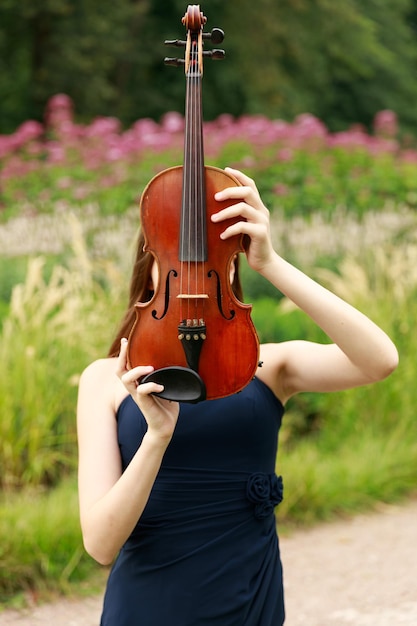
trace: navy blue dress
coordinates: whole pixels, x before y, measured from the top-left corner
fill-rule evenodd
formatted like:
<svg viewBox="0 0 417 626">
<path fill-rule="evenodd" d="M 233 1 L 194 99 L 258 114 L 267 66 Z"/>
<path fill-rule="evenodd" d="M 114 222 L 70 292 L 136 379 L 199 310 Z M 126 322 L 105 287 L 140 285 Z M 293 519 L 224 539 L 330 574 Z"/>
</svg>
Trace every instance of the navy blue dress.
<svg viewBox="0 0 417 626">
<path fill-rule="evenodd" d="M 282 480 L 275 474 L 278 434 L 284 409 L 279 401 L 266 385 L 255 378 L 242 392 L 226 398 L 181 406 L 178 422 L 143 514 L 114 564 L 108 580 L 100 626 L 281 626 L 284 621 L 282 573 L 275 523 L 274 508 L 282 499 Z M 139 446 L 146 431 L 146 422 L 134 401 L 128 395 L 118 409 L 118 437 L 124 468 L 128 465 Z"/>
</svg>

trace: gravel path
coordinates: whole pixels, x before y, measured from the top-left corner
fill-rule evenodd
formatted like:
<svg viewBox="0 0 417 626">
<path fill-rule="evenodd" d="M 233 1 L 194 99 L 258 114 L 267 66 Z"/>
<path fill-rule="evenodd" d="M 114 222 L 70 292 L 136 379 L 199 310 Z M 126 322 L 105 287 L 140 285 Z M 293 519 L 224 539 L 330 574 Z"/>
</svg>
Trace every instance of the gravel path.
<svg viewBox="0 0 417 626">
<path fill-rule="evenodd" d="M 401 506 L 383 506 L 379 512 L 355 517 L 351 520 L 323 524 L 310 530 L 297 531 L 290 536 L 281 538 L 281 548 L 285 577 L 287 617 L 286 626 L 417 626 L 417 499 Z M 62 599 L 54 603 L 19 612 L 11 611 L 0 613 L 0 626 L 98 626 L 102 597 L 98 596 L 81 600 Z"/>
</svg>

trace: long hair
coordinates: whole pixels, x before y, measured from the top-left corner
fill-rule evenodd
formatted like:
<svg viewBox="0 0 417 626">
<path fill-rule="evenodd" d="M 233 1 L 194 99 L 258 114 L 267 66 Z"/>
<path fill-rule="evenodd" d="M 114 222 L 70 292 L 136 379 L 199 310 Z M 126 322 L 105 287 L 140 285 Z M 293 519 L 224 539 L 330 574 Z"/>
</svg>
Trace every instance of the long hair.
<svg viewBox="0 0 417 626">
<path fill-rule="evenodd" d="M 128 337 L 136 320 L 136 315 L 135 304 L 138 302 L 148 302 L 153 296 L 151 277 L 151 272 L 154 259 L 153 255 L 149 252 L 144 251 L 145 240 L 142 230 L 140 230 L 137 244 L 136 255 L 130 285 L 128 307 L 123 317 L 118 330 L 111 345 L 108 353 L 108 357 L 113 357 L 118 356 L 120 348 L 120 342 L 123 337 Z M 235 272 L 232 284 L 232 291 L 238 300 L 243 301 L 243 292 L 239 272 L 239 254 L 235 259 Z"/>
</svg>

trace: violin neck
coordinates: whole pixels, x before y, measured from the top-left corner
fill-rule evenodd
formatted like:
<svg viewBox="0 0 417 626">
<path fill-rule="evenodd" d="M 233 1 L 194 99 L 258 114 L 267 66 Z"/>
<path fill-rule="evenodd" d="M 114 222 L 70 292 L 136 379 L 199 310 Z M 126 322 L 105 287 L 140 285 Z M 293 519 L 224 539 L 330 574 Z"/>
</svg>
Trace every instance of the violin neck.
<svg viewBox="0 0 417 626">
<path fill-rule="evenodd" d="M 204 157 L 203 132 L 202 97 L 202 76 L 197 62 L 190 64 L 186 77 L 185 133 L 184 146 L 183 180 L 180 236 L 179 247 L 179 261 L 207 261 L 206 205 Z"/>
</svg>

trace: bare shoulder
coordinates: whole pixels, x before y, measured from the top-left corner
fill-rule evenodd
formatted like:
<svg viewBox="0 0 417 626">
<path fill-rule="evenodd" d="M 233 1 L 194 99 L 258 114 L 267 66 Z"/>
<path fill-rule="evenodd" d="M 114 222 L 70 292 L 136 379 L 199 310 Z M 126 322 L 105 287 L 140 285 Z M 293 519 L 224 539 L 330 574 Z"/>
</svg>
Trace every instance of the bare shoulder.
<svg viewBox="0 0 417 626">
<path fill-rule="evenodd" d="M 282 403 L 284 404 L 287 399 L 285 391 L 285 381 L 283 375 L 283 368 L 285 367 L 288 348 L 286 343 L 268 343 L 260 345 L 260 357 L 258 370 L 256 375 L 261 380 L 269 387 Z"/>
<path fill-rule="evenodd" d="M 93 381 L 98 378 L 102 380 L 103 376 L 109 379 L 115 375 L 117 358 L 102 358 L 92 362 L 86 367 L 82 373 L 81 378 L 88 381 Z"/>
<path fill-rule="evenodd" d="M 85 368 L 81 375 L 79 383 L 79 399 L 84 397 L 95 398 L 97 402 L 104 403 L 115 410 L 120 402 L 126 394 L 126 390 L 117 376 L 116 372 L 117 358 L 104 358 L 94 361 Z"/>
<path fill-rule="evenodd" d="M 334 350 L 334 346 L 317 344 L 312 342 L 301 340 L 292 340 L 283 342 L 262 344 L 260 348 L 260 366 L 257 371 L 257 377 L 266 383 L 284 405 L 292 395 L 301 391 L 316 390 L 314 384 L 309 388 L 311 381 L 300 381 L 300 377 L 303 378 L 302 373 L 306 370 L 313 372 L 320 370 L 319 364 L 328 358 L 328 352 Z"/>
</svg>

